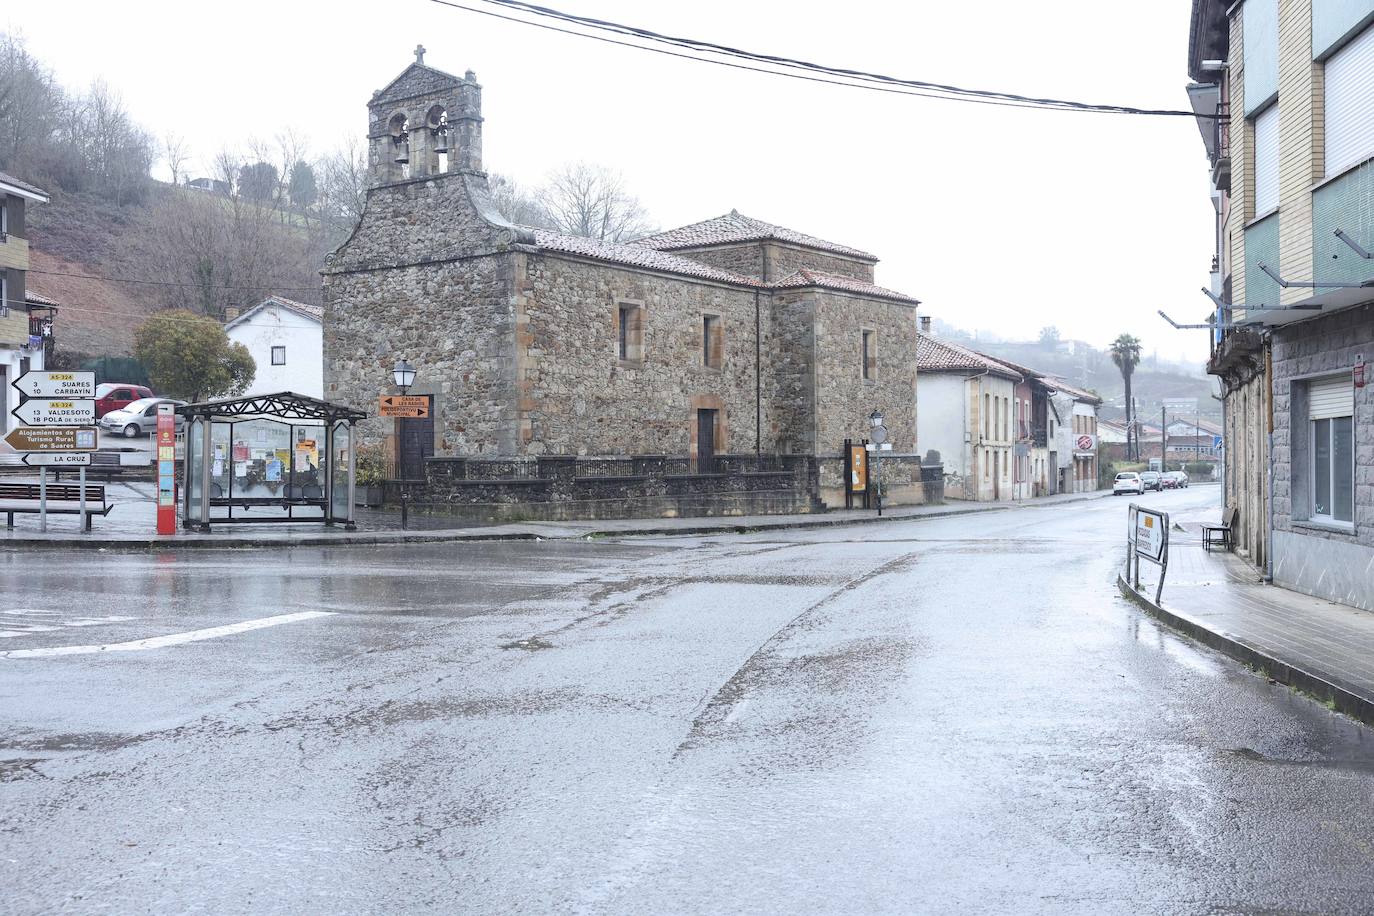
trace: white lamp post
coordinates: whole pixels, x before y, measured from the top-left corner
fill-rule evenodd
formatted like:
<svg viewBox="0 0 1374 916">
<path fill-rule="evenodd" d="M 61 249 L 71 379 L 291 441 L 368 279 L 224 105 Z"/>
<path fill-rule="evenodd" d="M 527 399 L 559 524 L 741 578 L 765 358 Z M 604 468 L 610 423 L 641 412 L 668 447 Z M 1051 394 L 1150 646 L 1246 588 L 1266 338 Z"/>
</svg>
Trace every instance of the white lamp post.
<svg viewBox="0 0 1374 916">
<path fill-rule="evenodd" d="M 395 383 L 401 390 L 403 396 L 414 383 L 417 372 L 403 357 L 395 363 L 393 370 L 393 378 Z"/>
</svg>

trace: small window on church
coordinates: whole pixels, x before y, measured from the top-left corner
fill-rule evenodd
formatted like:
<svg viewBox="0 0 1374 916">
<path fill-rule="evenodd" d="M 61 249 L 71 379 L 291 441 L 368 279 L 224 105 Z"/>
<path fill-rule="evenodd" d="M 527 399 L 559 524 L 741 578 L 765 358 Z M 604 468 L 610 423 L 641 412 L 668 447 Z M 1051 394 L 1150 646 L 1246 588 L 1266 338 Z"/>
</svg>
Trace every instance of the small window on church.
<svg viewBox="0 0 1374 916">
<path fill-rule="evenodd" d="M 876 376 L 876 333 L 871 330 L 862 330 L 862 378 L 867 381 L 873 380 Z"/>
<path fill-rule="evenodd" d="M 617 340 L 617 359 L 623 363 L 637 363 L 641 361 L 643 352 L 642 335 L 643 306 L 637 303 L 619 302 L 617 306 L 616 324 Z"/>
<path fill-rule="evenodd" d="M 702 342 L 703 364 L 706 368 L 720 369 L 722 364 L 723 335 L 721 317 L 716 315 L 704 315 L 702 321 Z"/>
</svg>

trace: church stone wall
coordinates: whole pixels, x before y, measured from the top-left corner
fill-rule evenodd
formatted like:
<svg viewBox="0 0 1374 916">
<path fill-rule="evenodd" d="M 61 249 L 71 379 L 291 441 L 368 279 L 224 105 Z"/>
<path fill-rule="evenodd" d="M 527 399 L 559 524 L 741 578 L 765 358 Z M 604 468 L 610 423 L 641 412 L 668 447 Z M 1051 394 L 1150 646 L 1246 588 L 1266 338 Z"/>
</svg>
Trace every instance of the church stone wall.
<svg viewBox="0 0 1374 916">
<path fill-rule="evenodd" d="M 913 306 L 880 300 L 861 298 L 828 291 L 816 292 L 815 323 L 816 353 L 815 357 L 816 399 L 819 406 L 816 419 L 817 454 L 830 454 L 840 450 L 844 438 L 861 439 L 869 436 L 869 415 L 875 408 L 882 410 L 895 452 L 914 452 L 916 448 L 916 310 Z M 875 332 L 877 363 L 871 380 L 862 378 L 862 332 L 866 329 Z"/>
<path fill-rule="evenodd" d="M 326 263 L 324 291 L 325 397 L 376 413 L 377 395 L 394 393 L 390 370 L 396 359 L 406 357 L 420 373 L 411 394 L 434 394 L 435 448 L 437 454 L 510 454 L 519 443 L 515 401 L 515 325 L 512 304 L 512 254 L 506 251 L 511 234 L 482 220 L 467 184 L 483 180 L 477 177 L 454 174 L 372 188 L 358 230 Z M 393 420 L 373 417 L 359 426 L 362 438 L 374 441 L 392 436 Z"/>
<path fill-rule="evenodd" d="M 768 267 L 767 279 L 771 281 L 782 280 L 800 269 L 805 268 L 822 273 L 862 280 L 870 283 L 874 282 L 874 267 L 872 263 L 853 259 L 840 255 L 827 253 L 814 249 L 794 246 L 769 241 L 766 247 L 766 259 Z"/>
<path fill-rule="evenodd" d="M 698 408 L 715 408 L 723 412 L 716 443 L 717 451 L 752 452 L 755 444 L 755 295 L 752 291 L 533 252 L 524 256 L 517 307 L 522 327 L 521 404 L 526 430 L 525 453 L 587 455 L 650 454 L 687 455 L 694 454 Z M 618 359 L 618 308 L 620 302 L 642 304 L 642 358 L 633 362 Z M 720 316 L 723 331 L 721 368 L 715 370 L 704 365 L 702 319 L 707 314 Z M 765 438 L 764 449 L 771 452 L 773 444 Z"/>
</svg>

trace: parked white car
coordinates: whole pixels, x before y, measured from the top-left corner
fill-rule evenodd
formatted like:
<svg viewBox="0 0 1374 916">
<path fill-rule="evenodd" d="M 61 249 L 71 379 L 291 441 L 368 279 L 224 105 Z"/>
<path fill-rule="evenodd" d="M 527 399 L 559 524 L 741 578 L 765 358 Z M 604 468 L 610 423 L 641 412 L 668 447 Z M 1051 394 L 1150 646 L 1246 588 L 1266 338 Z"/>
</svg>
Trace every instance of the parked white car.
<svg viewBox="0 0 1374 916">
<path fill-rule="evenodd" d="M 156 428 L 158 404 L 170 403 L 180 407 L 188 402 L 166 398 L 151 397 L 137 400 L 120 409 L 110 411 L 100 418 L 98 424 L 101 429 L 111 433 L 119 433 L 128 438 L 133 438 L 154 432 Z M 178 414 L 176 418 L 176 431 L 181 432 L 185 423 L 185 418 Z"/>
<path fill-rule="evenodd" d="M 1136 472 L 1121 472 L 1116 475 L 1113 488 L 1113 495 L 1120 495 L 1126 492 L 1142 496 L 1145 490 L 1145 484 L 1140 474 Z"/>
</svg>

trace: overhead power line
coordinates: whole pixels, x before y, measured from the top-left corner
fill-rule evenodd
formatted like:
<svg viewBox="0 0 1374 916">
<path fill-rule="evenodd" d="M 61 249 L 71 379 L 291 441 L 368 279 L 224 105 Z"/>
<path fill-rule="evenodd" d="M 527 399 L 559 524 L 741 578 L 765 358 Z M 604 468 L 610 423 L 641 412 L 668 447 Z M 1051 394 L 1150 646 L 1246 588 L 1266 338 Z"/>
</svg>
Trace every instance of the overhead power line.
<svg viewBox="0 0 1374 916">
<path fill-rule="evenodd" d="M 322 287 L 290 287 L 274 285 L 228 285 L 206 284 L 124 277 L 116 277 L 82 274 L 28 268 L 29 273 L 78 279 L 97 280 L 107 282 L 190 288 L 204 290 L 274 290 L 280 292 L 319 292 Z"/>
<path fill-rule="evenodd" d="M 466 5 L 452 0 L 431 0 L 440 5 L 555 32 L 694 61 L 790 78 L 860 89 L 970 103 L 1034 109 L 1170 117 L 1215 117 L 1211 115 L 1198 115 L 1191 110 L 1155 109 L 1029 96 L 1007 92 L 967 88 L 921 80 L 907 79 L 861 70 L 820 64 L 793 58 L 750 51 L 701 39 L 666 35 L 641 27 L 573 14 L 519 0 L 474 0 L 480 3 L 593 30 L 680 49 L 676 51 L 551 25 Z M 699 56 L 685 51 L 716 55 L 734 60 Z M 734 61 L 743 60 L 764 66 L 752 66 Z"/>
</svg>

